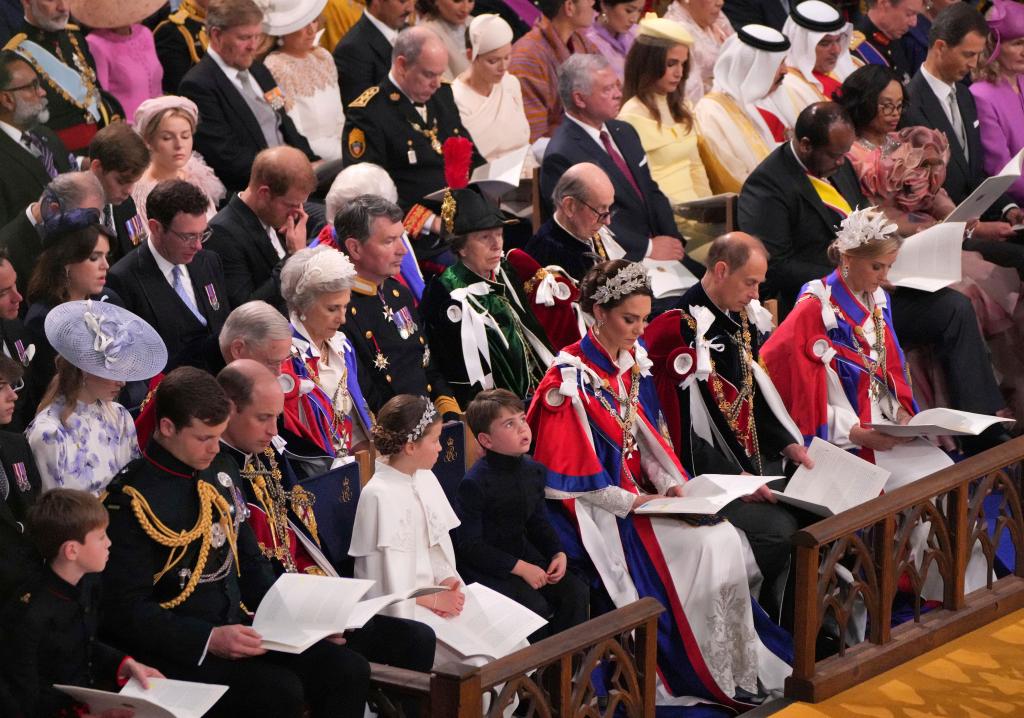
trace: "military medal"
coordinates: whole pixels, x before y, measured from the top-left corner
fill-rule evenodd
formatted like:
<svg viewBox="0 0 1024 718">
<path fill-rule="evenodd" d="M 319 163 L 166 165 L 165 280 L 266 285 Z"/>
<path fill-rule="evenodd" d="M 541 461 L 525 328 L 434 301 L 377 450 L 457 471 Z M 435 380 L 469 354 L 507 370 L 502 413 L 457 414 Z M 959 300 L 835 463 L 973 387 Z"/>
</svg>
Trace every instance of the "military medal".
<svg viewBox="0 0 1024 718">
<path fill-rule="evenodd" d="M 408 158 L 408 163 L 411 165 L 415 165 L 417 162 L 417 158 L 415 150 L 410 149 L 407 156 Z"/>
<path fill-rule="evenodd" d="M 404 340 L 408 339 L 415 334 L 418 328 L 412 317 L 411 313 L 407 307 L 402 307 L 395 315 L 393 320 L 398 328 L 400 337 Z"/>
<path fill-rule="evenodd" d="M 26 349 L 21 339 L 15 341 L 15 346 L 19 359 L 24 366 L 28 366 L 34 354 L 34 345 L 29 345 L 28 349 Z"/>
<path fill-rule="evenodd" d="M 140 215 L 136 214 L 135 216 L 128 220 L 125 224 L 132 245 L 136 246 L 149 237 L 145 227 L 145 223 Z"/>
<path fill-rule="evenodd" d="M 227 537 L 223 527 L 220 523 L 215 523 L 211 525 L 211 537 L 210 539 L 212 547 L 216 549 L 220 548 L 225 544 Z"/>
<path fill-rule="evenodd" d="M 219 300 L 215 290 L 214 284 L 210 283 L 205 286 L 207 297 L 211 307 L 214 311 L 219 310 L 220 306 Z"/>
<path fill-rule="evenodd" d="M 16 479 L 16 483 L 20 491 L 25 492 L 29 492 L 32 488 L 28 478 L 26 466 L 23 462 L 17 462 L 12 465 L 12 468 L 15 474 Z"/>
<path fill-rule="evenodd" d="M 383 312 L 383 316 L 385 320 L 391 322 L 395 322 L 394 310 L 390 305 L 384 304 Z"/>
<path fill-rule="evenodd" d="M 385 355 L 379 351 L 375 355 L 374 364 L 375 368 L 380 370 L 384 370 L 389 366 L 389 361 Z"/>
<path fill-rule="evenodd" d="M 187 568 L 183 568 L 178 571 L 179 585 L 179 590 L 184 590 L 186 584 L 191 576 L 191 570 Z"/>
<path fill-rule="evenodd" d="M 233 482 L 229 474 L 225 472 L 218 472 L 216 476 L 219 483 L 224 487 L 229 489 L 233 487 Z"/>
</svg>

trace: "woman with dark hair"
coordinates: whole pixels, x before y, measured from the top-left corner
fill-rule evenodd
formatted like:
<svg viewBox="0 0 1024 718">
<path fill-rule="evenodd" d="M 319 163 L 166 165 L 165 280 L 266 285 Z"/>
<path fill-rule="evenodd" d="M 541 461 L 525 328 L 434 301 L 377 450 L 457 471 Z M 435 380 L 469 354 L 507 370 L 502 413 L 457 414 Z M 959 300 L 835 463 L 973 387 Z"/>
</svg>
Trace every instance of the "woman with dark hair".
<svg viewBox="0 0 1024 718">
<path fill-rule="evenodd" d="M 694 39 L 692 50 L 693 56 L 690 79 L 685 88 L 686 97 L 694 105 L 701 97 L 712 89 L 715 63 L 726 39 L 735 33 L 726 15 L 721 12 L 724 0 L 673 0 L 665 11 L 664 19 L 680 23 Z"/>
<path fill-rule="evenodd" d="M 673 205 L 712 195 L 707 176 L 698 151 L 698 139 L 691 106 L 684 96 L 684 87 L 692 65 L 692 38 L 683 25 L 648 14 L 639 24 L 639 34 L 626 60 L 626 79 L 623 89 L 624 103 L 617 119 L 630 123 L 637 132 L 647 155 L 652 176 Z"/>
<path fill-rule="evenodd" d="M 600 13 L 592 25 L 584 31 L 584 35 L 593 42 L 603 56 L 607 58 L 612 68 L 621 80 L 624 78 L 624 69 L 627 55 L 637 35 L 637 23 L 644 8 L 644 2 L 640 0 L 599 0 Z"/>
<path fill-rule="evenodd" d="M 121 304 L 120 298 L 105 286 L 109 265 L 108 257 L 114 237 L 99 221 L 99 213 L 94 210 L 86 210 L 76 223 L 66 219 L 43 227 L 43 250 L 38 259 L 28 284 L 27 299 L 29 304 L 24 323 L 35 348 L 36 361 L 32 362 L 31 370 L 27 379 L 38 397 L 42 395 L 54 374 L 54 359 L 56 355 L 46 337 L 44 325 L 47 316 L 54 307 L 64 302 L 91 299 Z"/>
<path fill-rule="evenodd" d="M 474 6 L 474 0 L 416 0 L 416 9 L 420 18 L 419 25 L 429 28 L 441 39 L 448 52 L 448 67 L 443 76 L 444 80 L 450 82 L 463 73 L 469 65 L 467 50 L 466 32 Z"/>
<path fill-rule="evenodd" d="M 742 539 L 735 526 L 715 516 L 671 517 L 639 515 L 634 511 L 653 499 L 682 495 L 687 476 L 669 442 L 645 348 L 639 341 L 651 312 L 652 292 L 644 265 L 616 259 L 590 269 L 580 284 L 581 308 L 595 321 L 583 339 L 563 349 L 536 391 L 527 417 L 537 441 L 533 457 L 547 468 L 547 489 L 554 523 L 574 569 L 587 576 L 597 588 L 591 610 L 596 614 L 652 595 L 669 609 L 658 623 L 658 705 L 663 706 L 714 702 L 736 711 L 751 707 L 746 700 L 762 691 L 779 690 L 790 669 L 782 658 L 788 638 L 750 597 Z"/>
</svg>

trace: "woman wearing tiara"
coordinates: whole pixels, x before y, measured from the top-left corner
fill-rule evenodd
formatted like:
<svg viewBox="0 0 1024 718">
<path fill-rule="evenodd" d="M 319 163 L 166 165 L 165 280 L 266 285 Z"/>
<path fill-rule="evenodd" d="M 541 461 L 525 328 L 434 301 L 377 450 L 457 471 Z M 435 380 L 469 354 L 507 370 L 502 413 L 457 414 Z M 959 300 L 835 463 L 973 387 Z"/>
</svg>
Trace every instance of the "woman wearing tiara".
<svg viewBox="0 0 1024 718">
<path fill-rule="evenodd" d="M 538 388 L 528 416 L 536 440 L 535 458 L 548 468 L 547 497 L 559 501 L 561 510 L 553 516 L 574 569 L 590 576 L 602 592 L 595 597 L 594 612 L 624 606 L 644 596 L 653 596 L 667 608 L 658 626 L 658 715 L 663 707 L 713 703 L 744 711 L 756 697 L 781 688 L 788 673 L 788 638 L 750 597 L 746 567 L 747 550 L 736 528 L 712 515 L 689 523 L 676 518 L 636 515 L 634 510 L 654 498 L 679 495 L 687 477 L 667 439 L 645 349 L 638 343 L 651 309 L 652 293 L 644 266 L 620 260 L 598 264 L 588 272 L 580 284 L 581 308 L 595 320 L 585 337 L 562 351 Z"/>
</svg>

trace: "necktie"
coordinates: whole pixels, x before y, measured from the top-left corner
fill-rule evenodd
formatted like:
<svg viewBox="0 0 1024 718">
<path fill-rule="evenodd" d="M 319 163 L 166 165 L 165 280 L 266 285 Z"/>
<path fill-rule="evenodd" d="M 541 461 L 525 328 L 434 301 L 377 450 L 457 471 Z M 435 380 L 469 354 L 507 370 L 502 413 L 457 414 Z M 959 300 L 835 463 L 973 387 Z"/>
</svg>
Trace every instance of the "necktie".
<svg viewBox="0 0 1024 718">
<path fill-rule="evenodd" d="M 183 273 L 180 265 L 175 265 L 172 271 L 173 283 L 173 287 L 176 293 L 182 300 L 195 317 L 204 327 L 207 326 L 207 321 L 185 289 L 183 281 Z"/>
<path fill-rule="evenodd" d="M 0 500 L 6 500 L 10 492 L 10 486 L 8 477 L 2 464 L 0 464 Z"/>
<path fill-rule="evenodd" d="M 640 199 L 643 200 L 643 195 L 631 171 L 623 158 L 612 143 L 609 133 L 605 130 L 601 130 L 600 135 L 601 140 L 604 147 L 616 166 L 630 184 Z"/>
<path fill-rule="evenodd" d="M 250 108 L 261 129 L 268 147 L 275 147 L 283 144 L 283 137 L 280 132 L 278 115 L 263 96 L 257 93 L 253 88 L 253 79 L 248 71 L 241 70 L 236 74 L 241 86 L 241 93 L 246 103 Z"/>
<path fill-rule="evenodd" d="M 947 96 L 947 100 L 952 127 L 963 150 L 965 157 L 969 156 L 964 126 L 956 98 L 956 92 L 954 88 Z"/>
<path fill-rule="evenodd" d="M 58 173 L 55 165 L 53 154 L 48 145 L 44 142 L 40 136 L 32 132 L 23 132 L 22 139 L 25 144 L 41 161 L 48 175 L 52 178 L 56 177 Z"/>
<path fill-rule="evenodd" d="M 114 221 L 112 204 L 106 204 L 104 208 L 104 225 L 112 234 L 117 235 L 116 226 Z"/>
</svg>

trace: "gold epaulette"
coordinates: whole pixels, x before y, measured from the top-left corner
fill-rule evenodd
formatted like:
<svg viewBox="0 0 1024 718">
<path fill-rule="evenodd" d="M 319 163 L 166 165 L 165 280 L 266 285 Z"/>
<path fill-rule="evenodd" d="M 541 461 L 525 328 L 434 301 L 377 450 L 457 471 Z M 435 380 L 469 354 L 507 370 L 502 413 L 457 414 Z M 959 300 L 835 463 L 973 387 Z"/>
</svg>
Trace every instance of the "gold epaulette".
<svg viewBox="0 0 1024 718">
<path fill-rule="evenodd" d="M 379 86 L 373 86 L 364 91 L 361 95 L 351 102 L 348 106 L 350 108 L 362 108 L 366 107 L 370 100 L 378 94 L 379 90 Z"/>
<path fill-rule="evenodd" d="M 848 48 L 852 51 L 856 50 L 859 46 L 861 44 L 866 40 L 866 36 L 862 32 L 858 31 L 854 31 L 851 36 L 850 47 Z"/>
<path fill-rule="evenodd" d="M 12 50 L 16 49 L 19 45 L 27 39 L 27 35 L 24 33 L 19 33 L 15 35 L 4 45 L 3 50 Z"/>
</svg>

